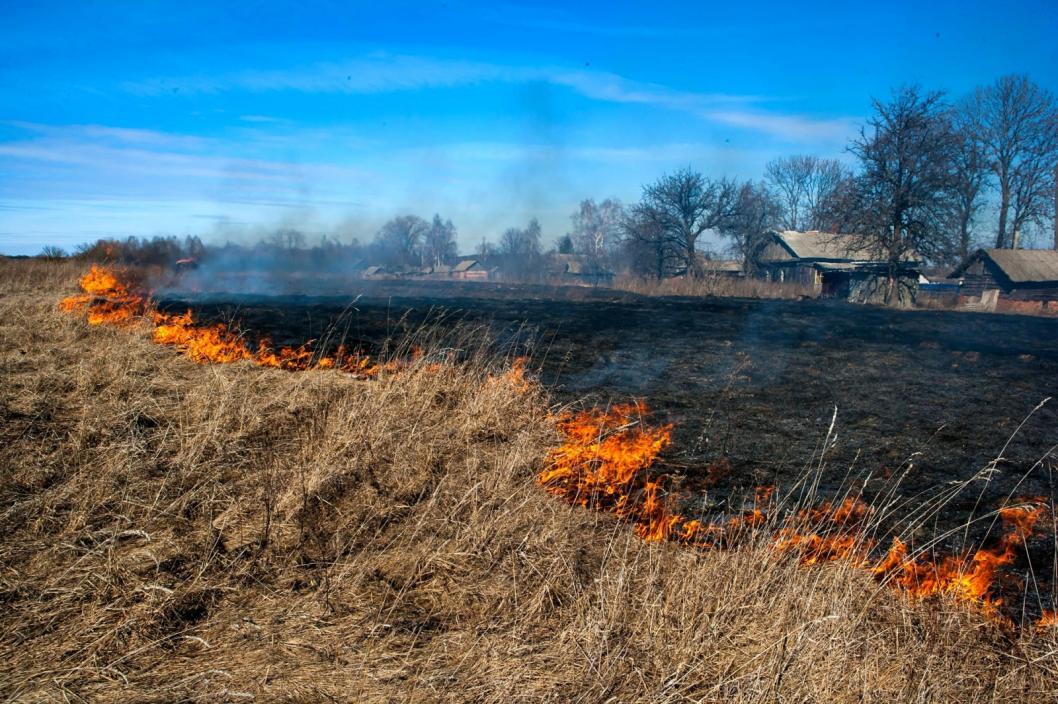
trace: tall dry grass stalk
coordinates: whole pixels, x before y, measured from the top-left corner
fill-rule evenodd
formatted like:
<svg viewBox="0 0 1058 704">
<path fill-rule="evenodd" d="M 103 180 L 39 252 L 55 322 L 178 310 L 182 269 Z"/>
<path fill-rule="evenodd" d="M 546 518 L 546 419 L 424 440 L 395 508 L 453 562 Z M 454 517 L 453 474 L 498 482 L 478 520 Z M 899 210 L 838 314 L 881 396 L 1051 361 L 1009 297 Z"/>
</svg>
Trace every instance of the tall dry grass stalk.
<svg viewBox="0 0 1058 704">
<path fill-rule="evenodd" d="M 545 495 L 533 479 L 556 437 L 545 394 L 498 382 L 485 359 L 437 370 L 424 361 L 410 371 L 367 383 L 330 372 L 289 373 L 244 365 L 198 366 L 133 331 L 90 327 L 54 309 L 60 294 L 73 287 L 72 270 L 53 265 L 1 263 L 0 268 L 0 508 L 0 692 L 18 701 L 708 701 L 739 702 L 1042 701 L 1056 698 L 1058 645 L 1050 635 L 1011 637 L 966 608 L 945 602 L 908 604 L 853 568 L 837 564 L 808 569 L 772 557 L 765 545 L 701 554 L 672 545 L 646 545 L 610 516 L 569 507 Z"/>
</svg>

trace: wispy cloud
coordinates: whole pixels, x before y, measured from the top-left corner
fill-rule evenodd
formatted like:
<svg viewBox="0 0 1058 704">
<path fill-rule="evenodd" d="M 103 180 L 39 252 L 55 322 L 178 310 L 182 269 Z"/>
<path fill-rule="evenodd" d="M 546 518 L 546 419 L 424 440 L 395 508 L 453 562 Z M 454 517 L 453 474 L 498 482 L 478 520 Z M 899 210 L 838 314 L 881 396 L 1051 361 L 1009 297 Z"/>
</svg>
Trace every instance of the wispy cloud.
<svg viewBox="0 0 1058 704">
<path fill-rule="evenodd" d="M 859 121 L 850 118 L 818 119 L 795 115 L 777 114 L 751 110 L 705 110 L 702 114 L 705 118 L 715 122 L 764 133 L 795 142 L 827 142 L 844 143 L 854 132 Z"/>
<path fill-rule="evenodd" d="M 589 99 L 608 103 L 649 105 L 689 113 L 703 120 L 778 138 L 820 141 L 839 141 L 847 138 L 852 120 L 847 118 L 818 118 L 766 109 L 765 105 L 775 102 L 766 96 L 684 91 L 655 83 L 633 80 L 612 72 L 556 67 L 517 66 L 484 62 L 375 53 L 339 63 L 321 63 L 290 69 L 240 71 L 226 74 L 164 78 L 122 83 L 123 88 L 137 95 L 152 96 L 176 94 L 214 94 L 233 91 L 366 94 L 460 87 L 491 83 L 518 84 L 540 82 L 562 87 Z"/>
<path fill-rule="evenodd" d="M 164 147 L 180 149 L 203 149 L 210 146 L 210 141 L 202 137 L 143 129 L 110 126 L 95 124 L 67 124 L 59 125 L 16 120 L 0 120 L 1 125 L 26 133 L 33 134 L 45 139 L 65 139 L 74 138 L 80 141 L 88 141 L 111 142 L 156 147 Z"/>
<path fill-rule="evenodd" d="M 351 184 L 375 179 L 369 171 L 351 164 L 248 156 L 247 152 L 272 150 L 277 146 L 274 135 L 263 135 L 265 142 L 257 144 L 243 131 L 238 143 L 179 134 L 94 125 L 51 125 L 7 122 L 5 126 L 21 131 L 20 137 L 0 142 L 0 156 L 4 161 L 7 174 L 21 176 L 4 181 L 0 194 L 32 195 L 32 191 L 58 194 L 68 188 L 67 197 L 100 193 L 178 198 L 209 192 L 214 199 L 233 198 L 268 201 L 323 184 Z M 315 138 L 309 133 L 302 142 Z"/>
</svg>

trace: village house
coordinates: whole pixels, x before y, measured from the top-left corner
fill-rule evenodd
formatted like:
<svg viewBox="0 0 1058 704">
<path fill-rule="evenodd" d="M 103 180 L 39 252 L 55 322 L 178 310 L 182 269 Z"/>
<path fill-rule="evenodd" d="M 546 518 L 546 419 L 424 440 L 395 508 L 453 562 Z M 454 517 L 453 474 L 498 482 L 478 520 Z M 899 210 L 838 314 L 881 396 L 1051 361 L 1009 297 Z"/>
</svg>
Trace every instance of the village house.
<svg viewBox="0 0 1058 704">
<path fill-rule="evenodd" d="M 476 281 L 485 281 L 489 279 L 489 271 L 476 259 L 462 259 L 450 269 L 450 277 L 454 279 Z"/>
<path fill-rule="evenodd" d="M 870 246 L 861 235 L 827 233 L 815 231 L 773 231 L 758 249 L 755 258 L 759 275 L 772 281 L 798 283 L 811 287 L 816 295 L 825 298 L 842 298 L 857 302 L 870 302 L 883 300 L 889 284 L 889 264 L 886 257 L 875 247 Z M 902 260 L 897 271 L 897 295 L 902 300 L 911 300 L 918 282 L 918 271 L 923 263 L 917 254 L 911 253 Z"/>
<path fill-rule="evenodd" d="M 999 249 L 979 249 L 968 257 L 950 274 L 950 278 L 958 280 L 960 295 L 964 297 L 979 296 L 986 309 L 1004 312 L 1050 312 L 1058 308 L 1058 251 L 1053 250 Z"/>
<path fill-rule="evenodd" d="M 611 284 L 615 273 L 598 262 L 585 255 L 575 254 L 553 253 L 548 255 L 548 259 L 546 263 L 546 271 L 549 277 L 564 283 L 598 286 Z"/>
</svg>

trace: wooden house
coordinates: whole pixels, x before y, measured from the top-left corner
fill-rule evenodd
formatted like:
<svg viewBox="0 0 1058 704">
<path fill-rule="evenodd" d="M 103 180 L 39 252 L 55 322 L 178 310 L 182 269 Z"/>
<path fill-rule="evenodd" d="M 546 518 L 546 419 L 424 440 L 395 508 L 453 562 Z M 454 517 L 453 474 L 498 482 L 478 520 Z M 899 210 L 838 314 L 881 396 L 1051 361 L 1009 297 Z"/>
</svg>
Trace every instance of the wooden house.
<svg viewBox="0 0 1058 704">
<path fill-rule="evenodd" d="M 1026 301 L 1058 301 L 1058 250 L 998 249 L 979 249 L 962 262 L 949 276 L 960 281 L 960 293 L 967 296 L 980 295 L 988 291 L 998 291 L 1000 296 L 1006 299 Z"/>
<path fill-rule="evenodd" d="M 888 285 L 889 263 L 886 256 L 861 235 L 827 233 L 815 231 L 773 231 L 754 254 L 759 275 L 774 281 L 799 283 L 813 288 L 816 295 L 826 298 L 843 298 L 860 302 L 881 300 Z M 911 298 L 918 281 L 918 270 L 924 262 L 912 251 L 901 260 L 896 273 L 900 298 Z"/>
<path fill-rule="evenodd" d="M 486 281 L 489 277 L 489 272 L 475 259 L 463 259 L 451 267 L 450 275 L 452 279 L 478 281 Z"/>
</svg>

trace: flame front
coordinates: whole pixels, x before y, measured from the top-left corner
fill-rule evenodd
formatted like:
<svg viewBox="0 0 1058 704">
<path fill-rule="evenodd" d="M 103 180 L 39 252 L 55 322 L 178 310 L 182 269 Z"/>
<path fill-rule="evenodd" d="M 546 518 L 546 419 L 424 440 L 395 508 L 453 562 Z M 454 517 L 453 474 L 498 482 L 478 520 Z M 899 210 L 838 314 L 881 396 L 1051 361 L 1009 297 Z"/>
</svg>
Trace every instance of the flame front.
<svg viewBox="0 0 1058 704">
<path fill-rule="evenodd" d="M 1035 499 L 1024 505 L 1007 507 L 999 510 L 999 516 L 1006 529 L 995 547 L 978 549 L 970 555 L 961 557 L 947 556 L 938 561 L 932 562 L 909 558 L 906 544 L 896 538 L 887 554 L 873 569 L 874 573 L 913 597 L 923 598 L 941 594 L 950 594 L 961 600 L 978 601 L 990 609 L 1000 606 L 1001 600 L 990 595 L 996 585 L 1002 567 L 1012 564 L 1016 558 L 1016 548 L 1030 537 L 1036 524 L 1043 515 L 1044 506 L 1041 500 Z"/>
<path fill-rule="evenodd" d="M 60 309 L 69 312 L 85 312 L 87 321 L 92 325 L 112 324 L 121 326 L 133 323 L 145 310 L 146 298 L 130 291 L 129 287 L 112 272 L 99 266 L 93 265 L 88 272 L 80 278 L 79 283 L 83 293 L 63 299 L 60 303 Z"/>
<path fill-rule="evenodd" d="M 827 501 L 777 521 L 769 521 L 769 510 L 773 509 L 774 487 L 757 487 L 750 509 L 721 523 L 690 519 L 670 506 L 665 488 L 668 477 L 650 474 L 659 453 L 671 442 L 671 424 L 652 428 L 642 421 L 648 410 L 643 402 L 615 406 L 605 411 L 594 409 L 560 415 L 556 424 L 565 441 L 547 455 L 546 468 L 536 477 L 546 491 L 572 504 L 613 513 L 633 525 L 636 535 L 649 542 L 672 541 L 707 550 L 735 546 L 742 538 L 771 526 L 768 539 L 775 553 L 793 555 L 805 566 L 840 560 L 870 571 L 879 580 L 916 599 L 945 595 L 976 605 L 998 620 L 1003 620 L 997 610 L 1003 601 L 995 595 L 1000 585 L 1002 568 L 1015 562 L 1018 546 L 1028 540 L 1045 509 L 1043 499 L 1032 499 L 1001 509 L 998 515 L 1005 529 L 996 547 L 982 548 L 965 557 L 947 556 L 934 561 L 911 558 L 905 543 L 895 538 L 891 549 L 880 559 L 871 558 L 875 542 L 862 533 L 872 509 L 859 497 L 851 496 L 836 504 Z M 1058 614 L 1046 610 L 1037 627 L 1058 625 Z"/>
<path fill-rule="evenodd" d="M 203 325 L 196 322 L 190 310 L 180 315 L 163 313 L 153 309 L 150 298 L 145 292 L 135 290 L 114 271 L 95 265 L 79 280 L 82 293 L 62 299 L 58 307 L 67 312 L 84 314 L 89 324 L 127 326 L 142 322 L 151 325 L 151 337 L 155 343 L 174 347 L 199 364 L 248 361 L 259 366 L 295 371 L 314 369 L 335 369 L 364 378 L 373 378 L 384 372 L 394 372 L 406 367 L 421 356 L 421 350 L 414 348 L 408 360 L 378 363 L 359 353 L 350 353 L 341 345 L 333 355 L 317 355 L 310 346 L 273 348 L 267 339 L 260 341 L 256 348 L 251 347 L 241 335 L 223 324 Z M 517 388 L 528 387 L 523 361 L 521 366 L 512 367 L 506 378 Z"/>
</svg>

